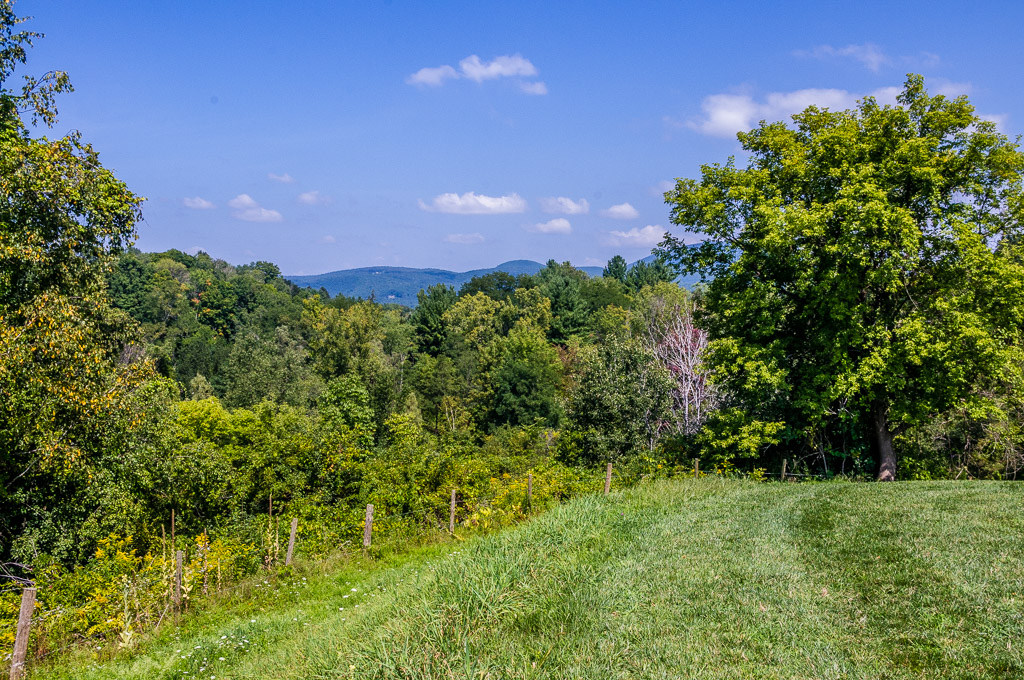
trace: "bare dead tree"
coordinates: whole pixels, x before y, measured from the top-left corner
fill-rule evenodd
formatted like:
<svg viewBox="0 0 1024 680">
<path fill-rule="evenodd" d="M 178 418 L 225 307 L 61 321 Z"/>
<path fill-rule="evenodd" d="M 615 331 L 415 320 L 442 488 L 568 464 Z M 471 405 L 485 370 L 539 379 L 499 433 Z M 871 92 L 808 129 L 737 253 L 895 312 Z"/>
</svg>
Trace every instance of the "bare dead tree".
<svg viewBox="0 0 1024 680">
<path fill-rule="evenodd" d="M 663 297 L 658 296 L 651 299 L 645 326 L 646 342 L 661 364 L 666 367 L 673 377 L 672 410 L 673 422 L 668 426 L 680 434 L 692 434 L 698 431 L 711 411 L 717 407 L 717 394 L 702 366 L 703 355 L 708 345 L 708 334 L 694 324 L 691 304 L 670 303 Z"/>
</svg>

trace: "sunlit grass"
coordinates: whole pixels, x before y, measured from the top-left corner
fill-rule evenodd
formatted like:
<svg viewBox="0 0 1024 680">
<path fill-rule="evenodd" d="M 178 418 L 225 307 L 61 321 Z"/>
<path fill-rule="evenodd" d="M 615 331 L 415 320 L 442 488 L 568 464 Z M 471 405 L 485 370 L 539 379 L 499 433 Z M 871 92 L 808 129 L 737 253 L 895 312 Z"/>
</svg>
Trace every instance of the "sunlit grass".
<svg viewBox="0 0 1024 680">
<path fill-rule="evenodd" d="M 136 653 L 94 666 L 79 658 L 64 669 L 40 667 L 37 676 L 79 678 L 846 678 L 1024 678 L 1020 648 L 1024 643 L 1024 495 L 1012 483 L 768 484 L 711 480 L 651 484 L 609 497 L 583 497 L 513 530 L 427 549 L 391 567 L 369 568 L 355 563 L 267 596 L 195 620 L 175 636 L 168 633 Z"/>
</svg>

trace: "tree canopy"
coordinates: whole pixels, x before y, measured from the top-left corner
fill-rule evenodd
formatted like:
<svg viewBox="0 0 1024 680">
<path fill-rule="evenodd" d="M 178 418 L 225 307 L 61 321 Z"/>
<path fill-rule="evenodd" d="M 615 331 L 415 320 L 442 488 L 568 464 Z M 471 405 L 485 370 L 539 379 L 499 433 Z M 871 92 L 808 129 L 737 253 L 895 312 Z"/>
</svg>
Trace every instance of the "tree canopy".
<svg viewBox="0 0 1024 680">
<path fill-rule="evenodd" d="M 697 247 L 686 246 L 679 237 L 668 237 L 660 250 L 676 262 L 709 281 L 700 320 L 712 337 L 706 362 L 729 400 L 711 424 L 746 439 L 735 446 L 749 453 L 764 453 L 767 447 L 819 455 L 825 465 L 831 457 L 873 452 L 880 480 L 895 478 L 894 436 L 959 403 L 980 411 L 994 406 L 978 384 L 1016 384 L 1020 379 L 1019 333 L 1024 319 L 1024 278 L 1019 247 L 1024 209 L 1021 184 L 1024 155 L 994 124 L 979 117 L 966 97 L 929 96 L 920 76 L 910 75 L 895 106 L 883 106 L 868 96 L 854 110 L 832 111 L 811 107 L 793 117 L 792 124 L 766 123 L 737 137 L 750 158 L 743 169 L 734 162 L 702 166 L 700 179 L 682 179 L 666 194 L 673 222 L 704 240 Z"/>
<path fill-rule="evenodd" d="M 33 138 L 25 120 L 52 125 L 56 120 L 53 95 L 71 89 L 66 74 L 52 71 L 37 79 L 28 75 L 19 91 L 7 87 L 17 67 L 27 61 L 26 49 L 39 34 L 17 30 L 21 20 L 14 16 L 10 2 L 0 2 L 0 292 L 0 512 L 0 536 L 7 536 L 15 523 L 24 522 L 26 510 L 36 504 L 46 508 L 56 486 L 68 489 L 87 487 L 103 457 L 113 454 L 125 431 L 138 425 L 136 407 L 146 400 L 134 393 L 149 370 L 140 350 L 133 347 L 134 325 L 124 313 L 111 307 L 104 291 L 104 275 L 112 261 L 134 238 L 141 200 L 99 163 L 98 154 L 75 133 L 57 139 Z M 79 507 L 64 505 L 49 510 L 50 517 L 80 513 Z"/>
</svg>

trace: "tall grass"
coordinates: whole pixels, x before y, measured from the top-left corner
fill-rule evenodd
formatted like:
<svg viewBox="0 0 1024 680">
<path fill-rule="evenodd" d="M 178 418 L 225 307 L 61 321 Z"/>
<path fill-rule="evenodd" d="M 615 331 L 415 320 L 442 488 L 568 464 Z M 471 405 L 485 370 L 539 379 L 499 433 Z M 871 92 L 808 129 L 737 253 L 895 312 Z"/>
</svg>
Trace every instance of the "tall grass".
<svg viewBox="0 0 1024 680">
<path fill-rule="evenodd" d="M 515 529 L 427 550 L 391 567 L 374 569 L 359 565 L 309 580 L 281 603 L 267 602 L 238 616 L 214 618 L 109 662 L 36 668 L 40 678 L 769 678 L 1024 678 L 1024 509 L 1022 492 L 1012 483 L 776 484 L 693 479 L 649 484 L 607 497 L 581 497 Z"/>
</svg>

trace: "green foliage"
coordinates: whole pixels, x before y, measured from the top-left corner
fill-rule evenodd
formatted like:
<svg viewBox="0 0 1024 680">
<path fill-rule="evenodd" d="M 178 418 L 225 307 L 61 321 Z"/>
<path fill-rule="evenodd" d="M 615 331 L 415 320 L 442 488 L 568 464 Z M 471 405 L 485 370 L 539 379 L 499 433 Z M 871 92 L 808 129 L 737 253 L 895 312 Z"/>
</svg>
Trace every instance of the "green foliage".
<svg viewBox="0 0 1024 680">
<path fill-rule="evenodd" d="M 418 352 L 436 356 L 445 342 L 447 334 L 443 319 L 445 312 L 456 302 L 457 296 L 454 289 L 450 286 L 439 284 L 428 288 L 417 295 L 417 307 L 412 314 L 410 320 L 415 332 Z"/>
<path fill-rule="evenodd" d="M 566 414 L 569 429 L 578 434 L 580 448 L 574 452 L 579 457 L 568 460 L 588 463 L 625 460 L 640 452 L 653 450 L 662 420 L 668 415 L 670 378 L 666 370 L 658 364 L 653 355 L 637 341 L 612 337 L 597 347 L 585 347 L 580 350 L 574 370 L 573 383 L 567 397 Z"/>
<path fill-rule="evenodd" d="M 615 279 L 621 283 L 625 284 L 627 275 L 628 266 L 626 260 L 620 255 L 616 255 L 608 261 L 608 262 L 602 273 L 603 278 Z"/>
<path fill-rule="evenodd" d="M 32 138 L 21 114 L 49 125 L 56 121 L 52 95 L 71 89 L 65 74 L 55 71 L 39 79 L 28 76 L 20 93 L 5 88 L 15 67 L 26 62 L 26 48 L 38 34 L 15 30 L 19 22 L 9 2 L 0 3 L 0 292 L 0 471 L 0 555 L 10 552 L 16 541 L 39 531 L 53 518 L 53 536 L 60 539 L 59 516 L 70 514 L 80 521 L 83 510 L 53 500 L 79 497 L 113 447 L 108 440 L 118 440 L 139 423 L 125 414 L 138 415 L 133 393 L 151 373 L 137 345 L 132 321 L 111 307 L 103 291 L 103 276 L 113 257 L 133 241 L 141 200 L 99 162 L 98 154 L 75 133 L 58 139 Z"/>
<path fill-rule="evenodd" d="M 312 404 L 322 389 L 322 382 L 312 372 L 307 351 L 301 342 L 293 337 L 286 326 L 274 330 L 272 338 L 263 340 L 254 329 L 243 330 L 233 344 L 224 372 L 227 387 L 224 398 L 226 405 L 248 407 L 264 400 L 297 406 L 306 406 Z"/>
<path fill-rule="evenodd" d="M 531 288 L 536 285 L 532 276 L 525 274 L 514 275 L 501 271 L 495 271 L 482 275 L 473 277 L 459 289 L 458 297 L 469 296 L 478 293 L 483 293 L 492 299 L 501 301 L 506 300 L 512 296 L 516 290 L 523 288 Z"/>
<path fill-rule="evenodd" d="M 542 331 L 534 327 L 521 326 L 513 329 L 503 344 L 502 352 L 491 375 L 493 391 L 489 408 L 488 424 L 492 427 L 502 425 L 526 425 L 539 421 L 549 426 L 558 425 L 559 409 L 557 395 L 560 382 L 561 366 L 557 353 L 546 341 Z"/>
<path fill-rule="evenodd" d="M 637 292 L 646 287 L 674 281 L 678 275 L 677 269 L 667 262 L 663 255 L 659 255 L 650 262 L 640 260 L 633 264 L 624 278 L 623 282 L 631 292 Z"/>
<path fill-rule="evenodd" d="M 327 386 L 318 403 L 320 416 L 328 427 L 337 430 L 345 428 L 356 432 L 364 447 L 369 447 L 372 443 L 375 432 L 374 414 L 370 401 L 370 395 L 356 376 L 350 375 L 333 379 Z"/>
<path fill-rule="evenodd" d="M 662 252 L 710 278 L 700 319 L 714 339 L 706 362 L 738 415 L 733 420 L 748 432 L 771 433 L 785 427 L 785 445 L 774 447 L 774 456 L 817 455 L 825 469 L 848 452 L 870 448 L 878 458 L 880 478 L 890 479 L 895 471 L 892 437 L 962 403 L 977 409 L 990 400 L 974 386 L 983 380 L 1019 385 L 1019 331 L 1024 320 L 1024 272 L 1017 252 L 1023 207 L 1021 182 L 1024 154 L 991 123 L 979 118 L 966 98 L 929 97 L 919 76 L 909 76 L 897 107 L 881 107 L 869 96 L 852 111 L 834 112 L 812 107 L 793 117 L 793 126 L 768 122 L 738 138 L 751 157 L 745 170 L 728 164 L 703 166 L 701 180 L 682 180 L 666 196 L 674 222 L 705 239 L 695 248 L 669 236 Z"/>
<path fill-rule="evenodd" d="M 587 324 L 588 310 L 582 291 L 587 278 L 586 274 L 572 267 L 570 263 L 566 262 L 560 264 L 553 260 L 549 260 L 544 268 L 535 276 L 540 294 L 550 300 L 552 320 L 548 336 L 551 341 L 558 344 L 564 344 L 571 338 L 581 333 Z"/>
</svg>

